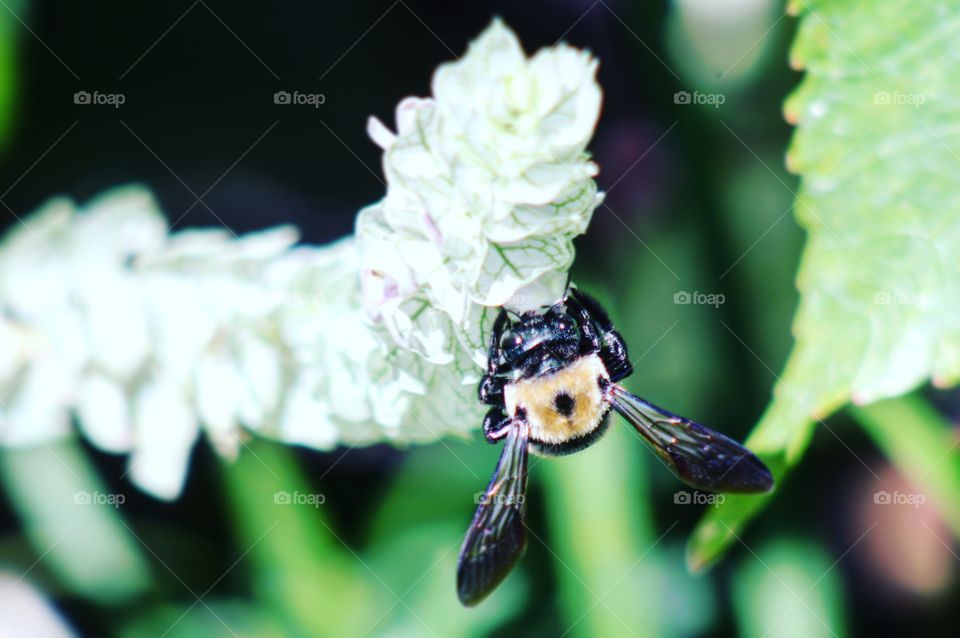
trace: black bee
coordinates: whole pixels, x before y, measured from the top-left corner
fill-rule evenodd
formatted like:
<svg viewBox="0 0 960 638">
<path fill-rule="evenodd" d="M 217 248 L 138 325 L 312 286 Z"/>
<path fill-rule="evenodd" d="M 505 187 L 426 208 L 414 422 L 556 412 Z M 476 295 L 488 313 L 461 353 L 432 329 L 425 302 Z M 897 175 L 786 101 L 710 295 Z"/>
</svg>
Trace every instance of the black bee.
<svg viewBox="0 0 960 638">
<path fill-rule="evenodd" d="M 489 346 L 488 369 L 479 386 L 479 399 L 492 406 L 482 423 L 486 439 L 492 443 L 506 440 L 500 459 L 464 540 L 458 563 L 457 584 L 459 599 L 466 607 L 478 604 L 500 584 L 522 555 L 527 543 L 524 513 L 528 450 L 541 455 L 565 455 L 584 449 L 596 441 L 608 427 L 607 416 L 611 408 L 623 416 L 681 480 L 697 489 L 742 493 L 757 493 L 772 490 L 773 478 L 767 467 L 750 451 L 725 436 L 689 420 L 666 411 L 626 391 L 618 382 L 633 373 L 626 346 L 598 301 L 571 287 L 563 299 L 543 312 L 529 311 L 513 322 L 502 309 L 494 323 Z"/>
</svg>

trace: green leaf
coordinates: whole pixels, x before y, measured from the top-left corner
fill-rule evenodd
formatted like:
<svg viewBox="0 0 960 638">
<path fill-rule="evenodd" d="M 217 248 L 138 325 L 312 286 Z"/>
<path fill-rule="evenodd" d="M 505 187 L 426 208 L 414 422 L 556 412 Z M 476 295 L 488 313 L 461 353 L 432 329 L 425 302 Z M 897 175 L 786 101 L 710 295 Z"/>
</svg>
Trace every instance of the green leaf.
<svg viewBox="0 0 960 638">
<path fill-rule="evenodd" d="M 955 256 L 960 236 L 960 127 L 956 123 L 955 106 L 960 98 L 960 66 L 954 63 L 956 30 L 960 23 L 960 6 L 907 1 L 821 0 L 793 3 L 792 10 L 803 14 L 791 58 L 792 66 L 808 70 L 803 81 L 785 105 L 786 118 L 798 126 L 786 162 L 803 177 L 795 208 L 798 221 L 809 234 L 797 277 L 802 300 L 794 323 L 795 346 L 774 390 L 774 398 L 747 443 L 773 466 L 778 480 L 799 460 L 810 440 L 813 424 L 849 402 L 864 404 L 905 393 L 932 378 L 938 386 L 953 386 L 960 377 L 960 261 Z M 696 568 L 714 560 L 769 498 L 735 497 L 705 516 L 688 546 L 688 561 Z"/>
</svg>

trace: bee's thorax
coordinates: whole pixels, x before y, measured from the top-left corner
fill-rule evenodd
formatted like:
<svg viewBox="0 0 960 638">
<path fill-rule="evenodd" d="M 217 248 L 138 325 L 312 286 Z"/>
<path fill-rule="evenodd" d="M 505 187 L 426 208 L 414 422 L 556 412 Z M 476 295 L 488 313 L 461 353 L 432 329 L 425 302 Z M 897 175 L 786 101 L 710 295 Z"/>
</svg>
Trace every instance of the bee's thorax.
<svg viewBox="0 0 960 638">
<path fill-rule="evenodd" d="M 552 445 L 563 444 L 590 434 L 600 426 L 609 408 L 605 390 L 609 385 L 609 376 L 598 354 L 588 354 L 580 357 L 552 373 L 512 381 L 504 387 L 504 397 L 506 412 L 513 418 L 523 418 L 530 425 L 530 441 Z"/>
</svg>

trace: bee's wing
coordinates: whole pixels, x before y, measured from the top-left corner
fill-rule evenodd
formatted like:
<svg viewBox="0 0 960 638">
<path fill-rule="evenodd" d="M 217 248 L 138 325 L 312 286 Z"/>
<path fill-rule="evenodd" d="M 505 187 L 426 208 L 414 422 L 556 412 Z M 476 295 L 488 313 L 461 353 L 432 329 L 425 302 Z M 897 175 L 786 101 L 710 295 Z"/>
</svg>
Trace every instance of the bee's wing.
<svg viewBox="0 0 960 638">
<path fill-rule="evenodd" d="M 523 521 L 526 488 L 529 426 L 515 421 L 507 435 L 501 455 L 482 502 L 478 506 L 460 552 L 457 574 L 457 586 L 459 599 L 465 606 L 473 606 L 480 602 L 500 584 L 523 554 L 527 543 L 526 529 Z"/>
<path fill-rule="evenodd" d="M 718 492 L 752 493 L 767 492 L 773 488 L 774 481 L 769 469 L 749 450 L 727 437 L 694 422 L 666 411 L 629 393 L 617 384 L 612 388 L 612 407 L 630 422 L 680 479 L 695 488 Z"/>
</svg>

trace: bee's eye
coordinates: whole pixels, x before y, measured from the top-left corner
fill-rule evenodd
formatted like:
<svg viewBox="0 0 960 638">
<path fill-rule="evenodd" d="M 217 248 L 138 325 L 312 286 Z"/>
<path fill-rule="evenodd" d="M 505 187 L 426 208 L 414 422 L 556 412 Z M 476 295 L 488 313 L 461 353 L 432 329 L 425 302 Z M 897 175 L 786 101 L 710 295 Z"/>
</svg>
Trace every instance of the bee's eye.
<svg viewBox="0 0 960 638">
<path fill-rule="evenodd" d="M 501 336 L 500 348 L 504 350 L 519 345 L 524 341 L 521 335 L 512 331 L 508 331 Z"/>
</svg>

